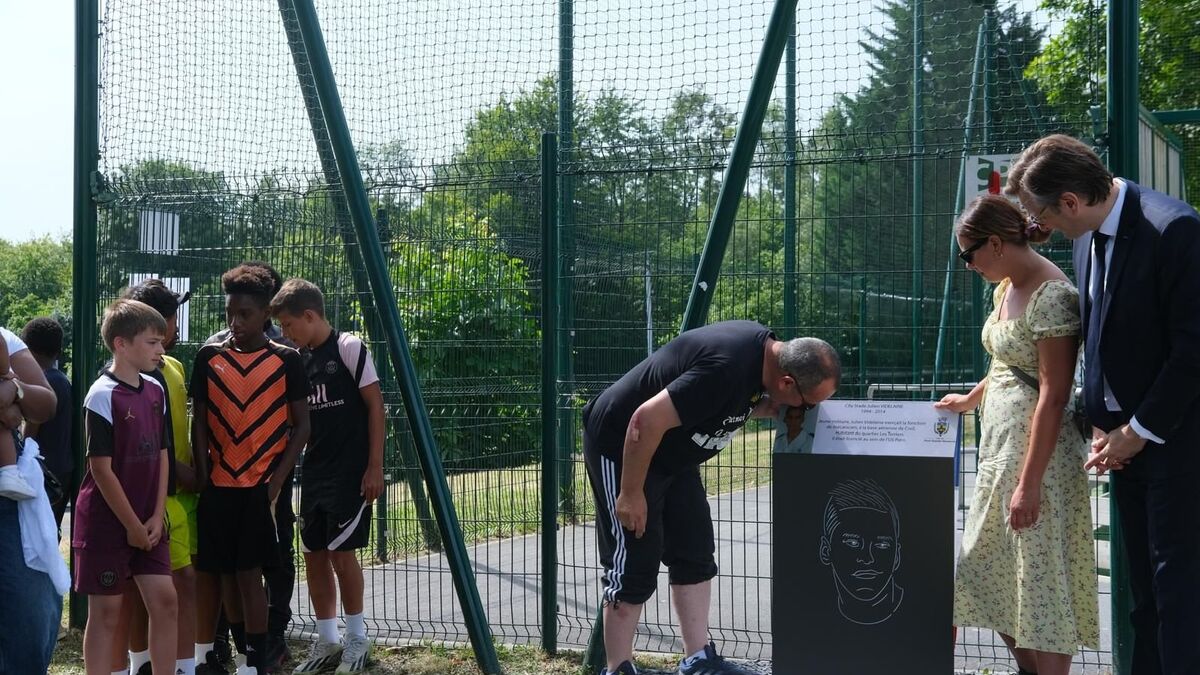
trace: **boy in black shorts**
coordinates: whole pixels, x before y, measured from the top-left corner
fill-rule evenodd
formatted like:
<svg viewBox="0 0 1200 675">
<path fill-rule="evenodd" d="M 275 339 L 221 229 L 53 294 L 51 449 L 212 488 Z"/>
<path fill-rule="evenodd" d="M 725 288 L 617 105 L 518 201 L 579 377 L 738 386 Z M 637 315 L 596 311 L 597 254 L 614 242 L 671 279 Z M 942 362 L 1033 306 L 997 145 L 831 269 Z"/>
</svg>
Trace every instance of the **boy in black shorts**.
<svg viewBox="0 0 1200 675">
<path fill-rule="evenodd" d="M 324 315 L 323 295 L 317 286 L 300 278 L 287 281 L 271 303 L 271 311 L 287 337 L 301 348 L 312 393 L 309 398 L 312 433 L 301 471 L 300 527 L 310 597 L 317 617 L 318 635 L 309 657 L 295 668 L 295 673 L 316 673 L 336 667 L 337 673 L 362 673 L 371 652 L 363 617 L 364 578 L 355 551 L 366 546 L 369 537 L 371 504 L 383 490 L 384 401 L 369 350 L 358 337 L 333 330 Z M 335 575 L 342 594 L 346 636 L 340 639 L 337 631 Z"/>
<path fill-rule="evenodd" d="M 269 340 L 262 331 L 274 285 L 268 273 L 258 267 L 240 266 L 225 273 L 222 278 L 230 337 L 223 343 L 204 346 L 196 356 L 190 389 L 193 400 L 193 449 L 198 475 L 207 481 L 201 492 L 197 509 L 198 549 L 195 565 L 199 577 L 207 575 L 203 588 L 215 588 L 214 575 L 234 576 L 245 620 L 246 666 L 238 674 L 266 675 L 267 600 L 262 577 L 263 568 L 278 564 L 279 550 L 272 507 L 309 436 L 308 384 L 299 352 Z M 215 628 L 218 605 L 215 593 L 198 595 L 198 630 Z"/>
</svg>

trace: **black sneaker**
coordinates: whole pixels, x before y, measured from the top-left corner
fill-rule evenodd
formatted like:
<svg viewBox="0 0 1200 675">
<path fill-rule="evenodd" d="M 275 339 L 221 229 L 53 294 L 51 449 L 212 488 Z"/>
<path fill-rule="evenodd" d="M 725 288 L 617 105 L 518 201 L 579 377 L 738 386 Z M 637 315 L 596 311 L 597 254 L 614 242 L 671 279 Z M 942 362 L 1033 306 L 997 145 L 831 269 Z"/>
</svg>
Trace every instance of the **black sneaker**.
<svg viewBox="0 0 1200 675">
<path fill-rule="evenodd" d="M 609 671 L 603 668 L 600 671 L 600 675 L 638 675 L 638 671 L 632 662 L 627 660 L 621 663 L 615 671 Z"/>
<path fill-rule="evenodd" d="M 228 634 L 216 636 L 211 654 L 214 652 L 219 663 L 226 667 L 230 666 L 234 664 L 234 657 L 230 639 Z"/>
<path fill-rule="evenodd" d="M 215 650 L 208 652 L 204 660 L 196 664 L 195 671 L 195 675 L 229 675 L 229 672 L 221 662 Z"/>
<path fill-rule="evenodd" d="M 268 636 L 267 640 L 265 657 L 264 661 L 266 670 L 268 674 L 279 672 L 283 669 L 284 664 L 291 660 L 291 656 L 284 638 L 275 636 Z"/>
<path fill-rule="evenodd" d="M 675 675 L 754 675 L 753 671 L 745 669 L 726 660 L 717 654 L 714 644 L 710 642 L 704 649 L 704 655 L 700 657 L 690 657 L 683 659 Z"/>
<path fill-rule="evenodd" d="M 152 675 L 152 665 L 149 661 L 140 667 L 135 675 Z"/>
</svg>

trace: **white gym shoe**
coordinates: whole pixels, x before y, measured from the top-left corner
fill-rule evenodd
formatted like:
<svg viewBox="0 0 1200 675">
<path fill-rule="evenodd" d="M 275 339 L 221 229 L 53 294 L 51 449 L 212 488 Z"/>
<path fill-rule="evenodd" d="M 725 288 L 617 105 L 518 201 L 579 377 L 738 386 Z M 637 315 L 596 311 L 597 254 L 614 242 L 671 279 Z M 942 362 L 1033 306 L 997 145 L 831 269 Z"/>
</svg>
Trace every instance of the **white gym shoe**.
<svg viewBox="0 0 1200 675">
<path fill-rule="evenodd" d="M 0 469 L 0 497 L 5 497 L 17 501 L 21 501 L 33 498 L 36 494 L 33 488 L 18 471 L 13 464 L 11 468 L 7 467 Z"/>
<path fill-rule="evenodd" d="M 368 664 L 372 645 L 370 639 L 364 636 L 348 635 L 344 638 L 344 649 L 339 666 L 337 667 L 336 674 L 353 674 L 363 672 Z"/>
<path fill-rule="evenodd" d="M 328 672 L 338 667 L 343 655 L 343 644 L 339 642 L 323 642 L 317 639 L 313 643 L 307 658 L 296 666 L 293 672 L 296 675 L 304 675 L 314 673 Z"/>
</svg>

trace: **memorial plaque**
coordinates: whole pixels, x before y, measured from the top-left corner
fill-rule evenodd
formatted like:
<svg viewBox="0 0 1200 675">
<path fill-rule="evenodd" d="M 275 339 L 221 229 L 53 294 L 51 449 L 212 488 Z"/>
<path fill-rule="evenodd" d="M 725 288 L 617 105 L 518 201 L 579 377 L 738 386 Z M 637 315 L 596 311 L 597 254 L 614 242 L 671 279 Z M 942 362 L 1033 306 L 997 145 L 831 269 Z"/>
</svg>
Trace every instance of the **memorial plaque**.
<svg viewBox="0 0 1200 675">
<path fill-rule="evenodd" d="M 773 553 L 773 659 L 775 672 L 799 675 L 854 675 L 879 672 L 924 675 L 953 672 L 952 622 L 954 539 L 953 457 L 958 436 L 958 416 L 935 411 L 928 402 L 829 401 L 813 412 L 817 414 L 811 452 L 776 454 L 774 458 Z"/>
</svg>

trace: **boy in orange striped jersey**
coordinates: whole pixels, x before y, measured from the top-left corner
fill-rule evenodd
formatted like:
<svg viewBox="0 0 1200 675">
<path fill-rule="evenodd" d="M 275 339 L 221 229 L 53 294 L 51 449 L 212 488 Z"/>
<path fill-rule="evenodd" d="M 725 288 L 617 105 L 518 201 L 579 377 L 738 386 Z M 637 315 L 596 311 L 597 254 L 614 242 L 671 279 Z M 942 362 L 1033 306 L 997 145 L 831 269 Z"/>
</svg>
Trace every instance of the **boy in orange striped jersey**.
<svg viewBox="0 0 1200 675">
<path fill-rule="evenodd" d="M 225 343 L 204 346 L 196 356 L 191 383 L 193 402 L 193 448 L 198 474 L 208 479 L 199 499 L 197 516 L 199 535 L 197 559 L 198 588 L 216 589 L 216 575 L 234 576 L 245 619 L 246 667 L 238 672 L 248 675 L 265 675 L 267 604 L 261 569 L 278 564 L 279 552 L 272 507 L 310 434 L 307 397 L 310 387 L 299 352 L 267 339 L 261 328 L 268 318 L 273 281 L 264 269 L 242 265 L 222 275 L 230 337 Z M 197 593 L 199 630 L 215 628 L 218 598 L 212 590 Z"/>
</svg>

